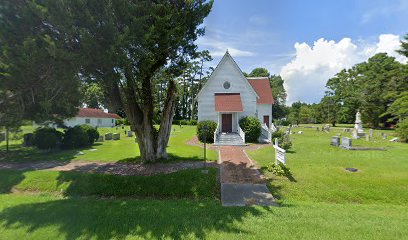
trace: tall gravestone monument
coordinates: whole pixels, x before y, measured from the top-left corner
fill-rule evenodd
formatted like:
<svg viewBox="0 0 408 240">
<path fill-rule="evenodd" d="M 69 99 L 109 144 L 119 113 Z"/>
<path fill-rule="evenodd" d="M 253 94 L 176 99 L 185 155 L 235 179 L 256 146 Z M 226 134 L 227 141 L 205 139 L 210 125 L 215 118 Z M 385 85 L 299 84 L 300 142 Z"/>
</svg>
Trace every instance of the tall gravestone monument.
<svg viewBox="0 0 408 240">
<path fill-rule="evenodd" d="M 362 114 L 358 111 L 357 110 L 356 117 L 353 133 L 352 135 L 354 139 L 357 139 L 365 137 L 365 133 L 362 126 L 361 115 Z"/>
</svg>

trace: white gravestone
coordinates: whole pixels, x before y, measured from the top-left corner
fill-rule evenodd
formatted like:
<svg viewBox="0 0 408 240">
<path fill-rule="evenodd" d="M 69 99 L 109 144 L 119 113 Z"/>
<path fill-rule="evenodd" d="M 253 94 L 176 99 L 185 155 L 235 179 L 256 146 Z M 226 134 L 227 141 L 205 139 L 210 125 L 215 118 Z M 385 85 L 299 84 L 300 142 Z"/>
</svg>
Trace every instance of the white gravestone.
<svg viewBox="0 0 408 240">
<path fill-rule="evenodd" d="M 342 140 L 342 147 L 348 149 L 352 147 L 352 139 L 351 139 L 347 137 L 343 137 Z"/>
<path fill-rule="evenodd" d="M 355 123 L 354 127 L 353 136 L 354 139 L 358 139 L 364 137 L 365 137 L 365 133 L 362 126 L 361 115 L 362 114 L 358 111 L 357 110 Z"/>
</svg>

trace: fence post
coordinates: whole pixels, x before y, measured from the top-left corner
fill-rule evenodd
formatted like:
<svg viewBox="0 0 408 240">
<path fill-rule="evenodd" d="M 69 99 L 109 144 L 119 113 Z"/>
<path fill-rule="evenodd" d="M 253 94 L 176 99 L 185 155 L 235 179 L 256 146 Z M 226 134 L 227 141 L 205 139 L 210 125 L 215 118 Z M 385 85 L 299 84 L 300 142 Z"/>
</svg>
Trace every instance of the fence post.
<svg viewBox="0 0 408 240">
<path fill-rule="evenodd" d="M 277 151 L 278 143 L 278 138 L 275 138 L 275 149 L 274 147 L 275 151 L 275 164 L 278 165 L 278 155 L 277 157 L 278 151 L 277 153 L 278 149 Z"/>
</svg>

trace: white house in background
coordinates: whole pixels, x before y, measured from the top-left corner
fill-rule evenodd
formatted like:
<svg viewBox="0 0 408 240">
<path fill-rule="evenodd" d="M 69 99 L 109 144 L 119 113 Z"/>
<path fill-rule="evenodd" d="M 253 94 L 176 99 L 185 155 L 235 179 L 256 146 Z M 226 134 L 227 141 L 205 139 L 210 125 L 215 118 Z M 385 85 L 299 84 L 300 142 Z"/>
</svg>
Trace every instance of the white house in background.
<svg viewBox="0 0 408 240">
<path fill-rule="evenodd" d="M 202 88 L 197 96 L 198 106 L 198 121 L 209 120 L 217 122 L 218 126 L 214 134 L 215 138 L 215 143 L 222 145 L 239 145 L 241 139 L 242 144 L 245 140 L 244 135 L 238 124 L 239 119 L 248 116 L 253 116 L 258 118 L 262 124 L 262 137 L 261 141 L 270 141 L 271 132 L 269 128 L 272 122 L 272 105 L 274 101 L 268 77 L 246 78 L 243 74 L 239 67 L 227 51 L 204 86 Z"/>
<path fill-rule="evenodd" d="M 72 127 L 78 125 L 84 124 L 88 124 L 95 127 L 114 127 L 116 124 L 116 119 L 120 119 L 120 117 L 116 114 L 111 113 L 107 113 L 100 109 L 88 108 L 80 108 L 76 116 L 70 119 L 68 119 L 64 120 L 64 125 L 68 127 Z"/>
</svg>

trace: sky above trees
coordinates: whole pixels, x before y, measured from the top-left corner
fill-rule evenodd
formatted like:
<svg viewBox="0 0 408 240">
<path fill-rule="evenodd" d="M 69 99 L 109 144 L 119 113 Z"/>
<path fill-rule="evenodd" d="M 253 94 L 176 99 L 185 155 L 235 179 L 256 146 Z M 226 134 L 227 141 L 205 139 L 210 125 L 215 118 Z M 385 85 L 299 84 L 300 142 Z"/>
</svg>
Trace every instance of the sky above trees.
<svg viewBox="0 0 408 240">
<path fill-rule="evenodd" d="M 243 71 L 249 72 L 256 67 L 265 67 L 273 74 L 281 74 L 285 81 L 285 87 L 288 94 L 287 103 L 302 101 L 310 103 L 317 102 L 323 97 L 327 80 L 343 69 L 348 68 L 357 63 L 365 61 L 376 53 L 385 52 L 394 57 L 399 61 L 404 63 L 408 60 L 394 52 L 400 45 L 399 40 L 407 33 L 408 11 L 408 0 L 373 0 L 309 1 L 305 2 L 300 0 L 286 1 L 266 1 L 223 0 L 214 2 L 213 9 L 209 16 L 205 19 L 206 35 L 197 40 L 200 49 L 209 49 L 214 59 L 209 65 L 215 67 L 227 49 L 237 62 Z"/>
</svg>

